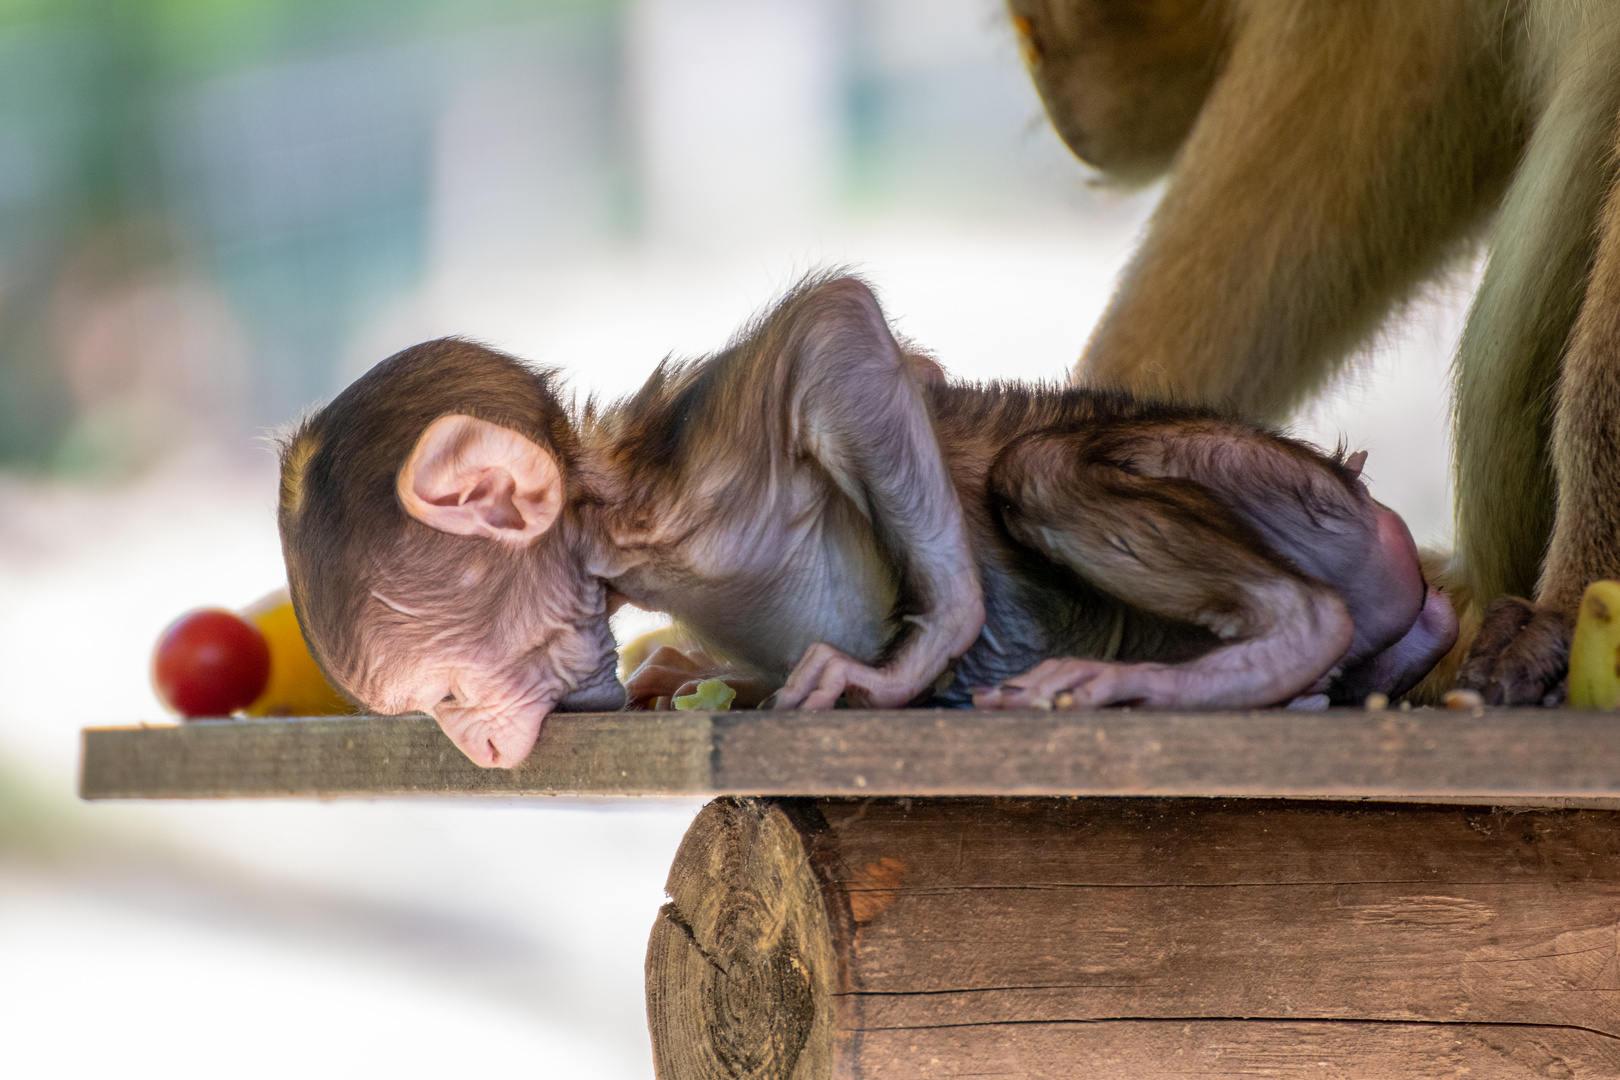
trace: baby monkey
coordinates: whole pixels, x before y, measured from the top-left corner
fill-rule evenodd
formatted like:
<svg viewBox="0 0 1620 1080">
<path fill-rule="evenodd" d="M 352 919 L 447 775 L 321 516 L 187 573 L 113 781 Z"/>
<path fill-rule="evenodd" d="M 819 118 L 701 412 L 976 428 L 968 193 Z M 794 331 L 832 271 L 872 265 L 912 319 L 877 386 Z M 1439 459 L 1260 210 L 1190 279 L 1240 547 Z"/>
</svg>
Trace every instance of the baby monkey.
<svg viewBox="0 0 1620 1080">
<path fill-rule="evenodd" d="M 947 385 L 930 359 L 897 344 L 870 289 L 850 276 L 807 280 L 718 354 L 692 363 L 663 363 L 638 392 L 609 406 L 564 407 L 546 375 L 473 342 L 442 338 L 382 361 L 299 427 L 283 444 L 279 523 L 292 596 L 306 639 L 330 676 L 355 699 L 383 713 L 428 712 L 475 763 L 510 767 L 526 757 L 550 711 L 622 708 L 608 615 L 618 601 L 670 613 L 710 657 L 770 688 L 774 708 L 946 706 L 1029 707 L 1068 693 L 1078 706 L 1257 707 L 1318 695 L 1340 704 L 1407 690 L 1449 649 L 1457 629 L 1448 603 L 1424 582 L 1405 524 L 1369 496 L 1359 477 L 1363 454 L 1342 459 L 1231 419 L 1078 388 Z"/>
</svg>

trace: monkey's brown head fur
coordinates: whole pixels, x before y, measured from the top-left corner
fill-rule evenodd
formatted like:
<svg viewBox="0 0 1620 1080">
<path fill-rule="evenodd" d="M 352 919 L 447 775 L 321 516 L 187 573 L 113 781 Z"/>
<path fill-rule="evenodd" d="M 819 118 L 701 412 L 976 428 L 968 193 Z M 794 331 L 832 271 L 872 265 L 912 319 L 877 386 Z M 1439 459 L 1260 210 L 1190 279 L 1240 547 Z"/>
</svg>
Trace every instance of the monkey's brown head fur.
<svg viewBox="0 0 1620 1080">
<path fill-rule="evenodd" d="M 305 638 L 331 679 L 358 700 L 383 712 L 431 711 L 468 755 L 481 764 L 513 765 L 526 754 L 546 712 L 563 699 L 589 699 L 580 707 L 616 707 L 623 698 L 613 672 L 602 585 L 589 577 L 569 543 L 573 525 L 566 495 L 557 525 L 519 546 L 435 528 L 408 512 L 397 489 L 402 469 L 434 421 L 447 416 L 470 417 L 520 436 L 554 461 L 565 491 L 579 450 L 569 416 L 542 374 L 505 355 L 462 339 L 439 339 L 404 350 L 377 365 L 301 424 L 282 444 L 278 520 L 292 597 Z"/>
</svg>

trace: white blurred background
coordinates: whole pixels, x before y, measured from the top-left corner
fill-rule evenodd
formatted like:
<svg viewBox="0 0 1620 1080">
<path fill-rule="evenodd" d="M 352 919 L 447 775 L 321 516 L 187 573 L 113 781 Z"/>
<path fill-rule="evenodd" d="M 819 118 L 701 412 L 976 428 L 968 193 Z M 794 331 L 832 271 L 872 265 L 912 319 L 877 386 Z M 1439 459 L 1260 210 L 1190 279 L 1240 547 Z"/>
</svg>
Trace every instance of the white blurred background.
<svg viewBox="0 0 1620 1080">
<path fill-rule="evenodd" d="M 148 652 L 164 624 L 194 605 L 242 606 L 281 584 L 271 454 L 254 439 L 397 348 L 437 334 L 466 334 L 562 369 L 579 392 L 613 396 L 634 387 L 662 355 L 707 352 L 806 270 L 842 264 L 868 276 L 897 325 L 962 378 L 1062 379 L 1082 348 L 1157 194 L 1106 191 L 1061 147 L 1046 125 L 994 0 L 668 0 L 414 4 L 149 1 L 113 19 L 94 5 L 45 3 L 0 23 L 0 57 L 79 59 L 0 70 L 0 728 L 0 1073 L 21 1076 L 439 1076 L 454 1073 L 650 1078 L 641 992 L 641 957 L 672 855 L 696 802 L 558 800 L 79 804 L 74 795 L 79 728 L 165 718 L 148 685 Z M 1328 399 L 1295 422 L 1305 438 L 1370 450 L 1367 478 L 1424 543 L 1448 541 L 1445 375 L 1472 276 L 1426 296 Z"/>
</svg>

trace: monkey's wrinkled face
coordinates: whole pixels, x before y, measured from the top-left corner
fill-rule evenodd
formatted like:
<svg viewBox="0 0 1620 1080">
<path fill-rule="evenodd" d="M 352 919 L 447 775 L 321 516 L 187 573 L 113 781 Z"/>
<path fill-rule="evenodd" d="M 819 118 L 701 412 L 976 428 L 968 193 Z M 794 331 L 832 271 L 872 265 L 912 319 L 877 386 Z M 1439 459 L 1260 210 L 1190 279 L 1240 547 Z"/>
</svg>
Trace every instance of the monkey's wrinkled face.
<svg viewBox="0 0 1620 1080">
<path fill-rule="evenodd" d="M 615 710 L 624 706 L 624 691 L 616 676 L 616 654 L 604 613 L 586 621 L 531 627 L 529 633 L 506 631 L 453 645 L 427 646 L 377 640 L 378 662 L 360 697 L 369 704 L 388 713 L 419 711 L 433 715 L 447 736 L 475 763 L 485 767 L 513 767 L 530 753 L 546 717 L 554 710 L 586 711 Z"/>
</svg>

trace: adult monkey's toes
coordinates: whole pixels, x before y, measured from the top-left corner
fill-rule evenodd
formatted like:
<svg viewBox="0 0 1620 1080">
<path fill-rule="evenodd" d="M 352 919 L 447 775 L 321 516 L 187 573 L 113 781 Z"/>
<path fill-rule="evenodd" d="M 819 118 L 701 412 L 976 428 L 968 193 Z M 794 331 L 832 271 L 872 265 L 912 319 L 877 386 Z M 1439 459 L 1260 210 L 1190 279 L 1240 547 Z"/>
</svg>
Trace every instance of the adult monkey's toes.
<svg viewBox="0 0 1620 1080">
<path fill-rule="evenodd" d="M 1489 705 L 1529 706 L 1562 704 L 1572 628 L 1570 617 L 1558 610 L 1539 608 L 1520 597 L 1505 596 L 1493 601 L 1487 609 L 1479 632 L 1457 678 L 1457 688 L 1478 691 Z"/>
</svg>

